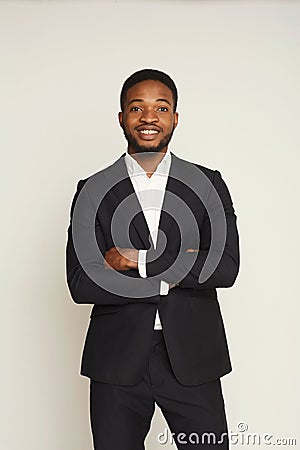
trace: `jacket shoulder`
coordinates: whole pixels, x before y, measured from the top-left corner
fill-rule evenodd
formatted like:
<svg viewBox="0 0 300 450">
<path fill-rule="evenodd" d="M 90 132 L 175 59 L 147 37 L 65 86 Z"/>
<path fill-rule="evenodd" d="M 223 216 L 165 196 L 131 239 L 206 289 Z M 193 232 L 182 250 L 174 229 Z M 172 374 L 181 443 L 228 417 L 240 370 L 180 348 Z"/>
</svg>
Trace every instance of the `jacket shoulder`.
<svg viewBox="0 0 300 450">
<path fill-rule="evenodd" d="M 182 159 L 182 161 L 183 161 L 196 167 L 202 171 L 211 181 L 213 181 L 215 176 L 216 172 L 218 172 L 217 170 L 210 168 L 194 162 Z M 181 159 L 181 158 L 176 157 L 179 159 Z"/>
<path fill-rule="evenodd" d="M 99 179 L 100 176 L 100 178 L 103 176 L 109 176 L 109 175 L 112 169 L 113 170 L 116 165 L 117 162 L 119 162 L 120 158 L 118 160 L 111 163 L 109 163 L 109 165 L 100 170 L 93 173 L 87 177 L 85 178 L 80 179 L 78 182 L 77 188 L 80 189 L 82 188 L 87 181 L 93 178 L 95 178 Z"/>
<path fill-rule="evenodd" d="M 212 180 L 214 180 L 213 179 L 215 175 L 216 170 L 207 167 L 196 163 L 191 163 L 194 165 L 202 171 L 206 176 Z"/>
</svg>

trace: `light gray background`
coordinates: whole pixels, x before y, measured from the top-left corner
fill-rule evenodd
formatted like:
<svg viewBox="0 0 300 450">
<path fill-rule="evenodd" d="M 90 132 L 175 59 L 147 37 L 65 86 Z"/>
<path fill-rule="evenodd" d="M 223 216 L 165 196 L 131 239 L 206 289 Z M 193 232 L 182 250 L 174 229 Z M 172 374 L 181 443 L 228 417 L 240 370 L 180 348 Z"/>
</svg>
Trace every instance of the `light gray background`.
<svg viewBox="0 0 300 450">
<path fill-rule="evenodd" d="M 226 327 L 234 371 L 222 380 L 230 430 L 237 431 L 238 422 L 247 422 L 250 432 L 273 434 L 277 438 L 297 437 L 300 449 L 299 426 L 299 206 L 299 40 L 300 4 L 296 1 L 183 1 L 162 2 L 90 1 L 1 1 L 0 5 L 1 149 L 1 224 L 2 228 L 1 289 L 2 314 L 1 335 L 1 450 L 92 450 L 88 410 L 89 379 L 79 376 L 80 357 L 89 318 L 90 305 L 75 305 L 70 298 L 65 281 L 65 247 L 70 205 L 78 180 L 88 176 L 119 157 L 127 148 L 116 119 L 121 83 L 133 71 L 146 67 L 158 68 L 169 73 L 178 85 L 180 121 L 170 148 L 180 157 L 220 170 L 232 194 L 241 238 L 241 272 L 233 289 L 219 289 L 219 297 Z M 156 444 L 156 436 L 167 426 L 157 410 L 147 442 L 147 450 L 175 448 Z M 241 444 L 233 447 L 239 449 L 246 447 Z"/>
</svg>

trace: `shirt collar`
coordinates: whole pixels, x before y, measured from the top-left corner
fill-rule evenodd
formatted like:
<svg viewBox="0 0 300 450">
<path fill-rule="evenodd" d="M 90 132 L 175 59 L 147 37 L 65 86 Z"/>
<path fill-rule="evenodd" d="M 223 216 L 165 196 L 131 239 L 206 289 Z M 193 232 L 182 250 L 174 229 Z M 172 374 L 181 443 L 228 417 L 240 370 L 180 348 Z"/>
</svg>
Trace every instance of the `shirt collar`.
<svg viewBox="0 0 300 450">
<path fill-rule="evenodd" d="M 146 174 L 144 170 L 131 155 L 127 152 L 124 157 L 125 164 L 126 164 L 129 175 L 131 175 L 139 173 Z M 169 149 L 168 148 L 164 156 L 158 165 L 155 171 L 152 176 L 156 174 L 159 174 L 168 175 L 171 162 L 171 153 Z"/>
</svg>

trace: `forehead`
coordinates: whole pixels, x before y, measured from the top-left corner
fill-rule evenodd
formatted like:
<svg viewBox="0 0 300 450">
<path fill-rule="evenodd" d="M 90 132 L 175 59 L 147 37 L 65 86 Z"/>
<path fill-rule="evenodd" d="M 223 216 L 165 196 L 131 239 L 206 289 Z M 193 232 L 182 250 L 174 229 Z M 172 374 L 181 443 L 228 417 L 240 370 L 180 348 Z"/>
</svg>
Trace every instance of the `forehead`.
<svg viewBox="0 0 300 450">
<path fill-rule="evenodd" d="M 135 98 L 146 101 L 155 101 L 158 99 L 165 99 L 169 101 L 169 102 L 173 104 L 173 96 L 172 92 L 169 87 L 157 80 L 146 80 L 136 84 L 130 88 L 128 90 L 126 94 L 126 101 L 128 102 Z"/>
</svg>

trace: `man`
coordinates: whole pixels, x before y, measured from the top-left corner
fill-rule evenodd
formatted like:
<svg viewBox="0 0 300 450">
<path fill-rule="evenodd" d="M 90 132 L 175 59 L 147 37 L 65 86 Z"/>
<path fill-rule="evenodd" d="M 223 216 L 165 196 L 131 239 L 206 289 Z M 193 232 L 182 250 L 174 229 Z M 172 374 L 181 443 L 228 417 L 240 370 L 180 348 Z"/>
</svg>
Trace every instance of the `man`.
<svg viewBox="0 0 300 450">
<path fill-rule="evenodd" d="M 121 109 L 119 121 L 128 144 L 127 153 L 122 155 L 114 164 L 84 180 L 79 181 L 71 208 L 71 221 L 68 231 L 67 254 L 67 281 L 73 300 L 80 304 L 89 303 L 94 305 L 84 347 L 80 374 L 90 378 L 90 417 L 95 450 L 142 450 L 152 419 L 155 403 L 159 406 L 169 426 L 178 449 L 228 449 L 227 425 L 220 378 L 231 371 L 230 359 L 216 291 L 217 287 L 232 287 L 239 270 L 239 241 L 235 214 L 229 192 L 219 172 L 178 158 L 167 148 L 178 122 L 176 85 L 168 75 L 157 70 L 145 69 L 131 75 L 124 83 L 121 93 Z"/>
</svg>

